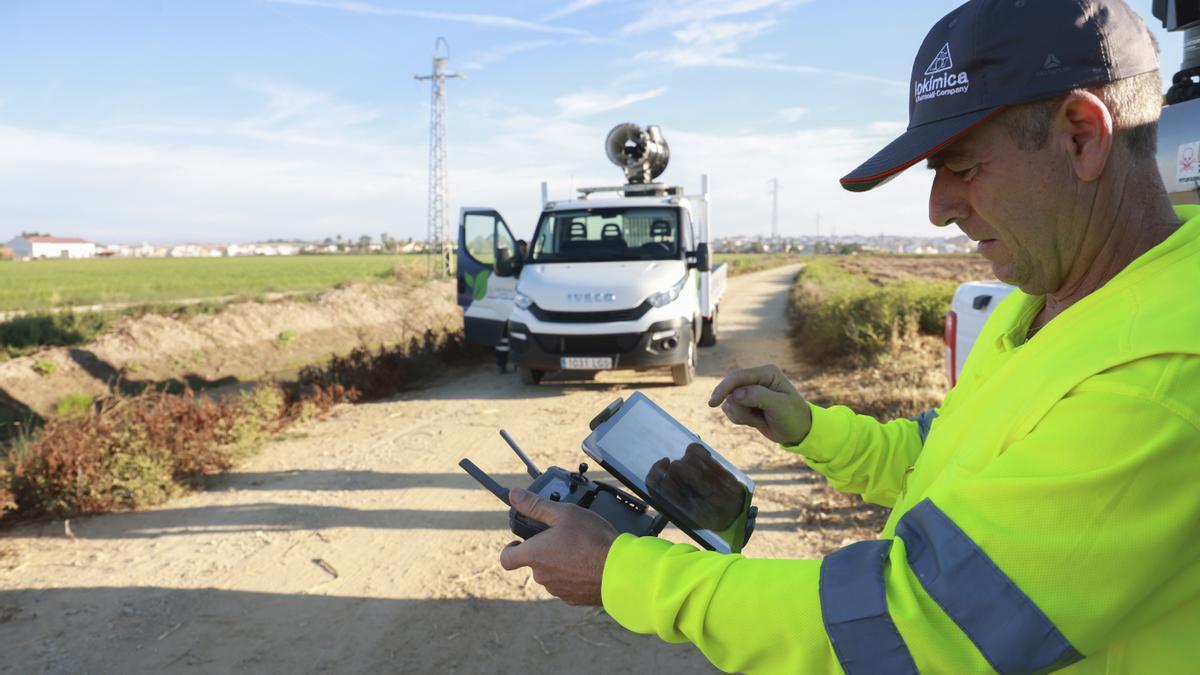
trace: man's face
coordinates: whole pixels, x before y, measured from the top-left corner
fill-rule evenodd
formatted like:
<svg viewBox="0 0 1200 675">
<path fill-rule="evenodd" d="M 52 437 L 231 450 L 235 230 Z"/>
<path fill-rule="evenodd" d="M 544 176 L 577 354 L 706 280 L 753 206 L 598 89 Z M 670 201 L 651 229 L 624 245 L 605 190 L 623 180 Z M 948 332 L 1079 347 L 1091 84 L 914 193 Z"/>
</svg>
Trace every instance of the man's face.
<svg viewBox="0 0 1200 675">
<path fill-rule="evenodd" d="M 1072 232 L 1066 206 L 1071 203 L 1072 182 L 1064 179 L 1070 169 L 1061 153 L 1056 152 L 1053 136 L 1042 150 L 1024 150 L 1017 146 L 1000 122 L 992 119 L 929 158 L 929 167 L 936 172 L 929 201 L 930 219 L 937 227 L 954 223 L 972 240 L 979 242 L 978 251 L 990 262 L 997 278 L 1032 294 L 1051 293 L 1059 289 L 1081 244 L 1079 232 Z"/>
</svg>

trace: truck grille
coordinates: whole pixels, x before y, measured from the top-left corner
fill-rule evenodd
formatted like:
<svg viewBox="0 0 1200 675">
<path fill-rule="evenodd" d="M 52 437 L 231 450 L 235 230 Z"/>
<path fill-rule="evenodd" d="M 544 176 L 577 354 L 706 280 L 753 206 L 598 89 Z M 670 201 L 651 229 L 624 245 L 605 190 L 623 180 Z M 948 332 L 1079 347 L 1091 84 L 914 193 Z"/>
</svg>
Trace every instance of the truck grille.
<svg viewBox="0 0 1200 675">
<path fill-rule="evenodd" d="M 650 310 L 651 304 L 647 301 L 636 307 L 627 309 L 604 311 L 562 311 L 546 310 L 533 303 L 528 310 L 537 318 L 542 321 L 558 323 L 599 323 L 636 320 L 642 317 Z"/>
<path fill-rule="evenodd" d="M 538 335 L 534 336 L 542 350 L 549 353 L 577 356 L 606 356 L 634 350 L 640 342 L 641 333 L 584 336 L 568 335 L 564 336 L 550 335 Z"/>
</svg>

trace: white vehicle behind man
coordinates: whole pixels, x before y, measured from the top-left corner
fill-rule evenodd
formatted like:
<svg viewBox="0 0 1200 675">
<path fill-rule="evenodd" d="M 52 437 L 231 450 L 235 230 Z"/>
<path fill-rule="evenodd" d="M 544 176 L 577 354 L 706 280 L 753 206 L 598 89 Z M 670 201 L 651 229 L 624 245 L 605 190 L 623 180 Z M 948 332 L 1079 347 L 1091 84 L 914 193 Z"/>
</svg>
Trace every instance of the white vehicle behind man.
<svg viewBox="0 0 1200 675">
<path fill-rule="evenodd" d="M 712 265 L 709 247 L 709 192 L 703 176 L 700 195 L 685 195 L 682 188 L 651 181 L 665 169 L 669 152 L 658 128 L 623 124 L 613 129 L 606 143 L 609 158 L 625 170 L 626 185 L 580 189 L 577 199 L 548 202 L 543 184 L 543 210 L 526 257 L 513 256 L 517 244 L 499 214 L 491 209 L 463 209 L 459 230 L 459 296 L 468 340 L 486 345 L 507 345 L 523 382 L 537 385 L 548 372 L 669 369 L 676 385 L 690 384 L 695 375 L 698 347 L 717 343 L 718 305 L 726 284 L 726 267 Z"/>
</svg>

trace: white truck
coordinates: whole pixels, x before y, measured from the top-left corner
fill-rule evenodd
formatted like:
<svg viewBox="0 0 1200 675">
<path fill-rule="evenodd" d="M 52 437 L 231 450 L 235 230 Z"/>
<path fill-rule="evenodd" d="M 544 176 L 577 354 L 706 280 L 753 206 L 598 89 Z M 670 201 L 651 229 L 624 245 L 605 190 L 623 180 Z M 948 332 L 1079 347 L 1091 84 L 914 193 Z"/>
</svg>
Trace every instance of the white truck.
<svg viewBox="0 0 1200 675">
<path fill-rule="evenodd" d="M 458 235 L 458 302 L 463 308 L 466 340 L 490 346 L 506 345 L 523 382 L 537 385 L 549 371 L 575 371 L 588 374 L 607 369 L 670 369 L 674 384 L 683 386 L 694 380 L 698 348 L 715 344 L 718 337 L 718 307 L 726 285 L 727 267 L 711 265 L 708 180 L 702 176 L 700 194 L 689 196 L 679 187 L 652 182 L 665 168 L 670 153 L 658 128 L 621 124 L 611 131 L 606 142 L 608 157 L 625 171 L 627 184 L 611 187 L 581 188 L 575 200 L 548 201 L 546 184 L 542 184 L 543 209 L 526 255 L 519 255 L 516 241 L 499 213 L 490 208 L 463 208 Z"/>
<path fill-rule="evenodd" d="M 1156 0 L 1152 9 L 1168 31 L 1183 31 L 1185 40 L 1184 59 L 1180 71 L 1173 76 L 1173 85 L 1164 97 L 1164 107 L 1159 125 L 1157 165 L 1173 204 L 1200 204 L 1200 80 L 1200 3 L 1174 0 Z M 996 281 L 962 283 L 956 291 L 945 325 L 946 362 L 950 385 L 954 386 L 967 356 L 987 318 L 1002 299 L 1015 290 L 1012 286 Z"/>
</svg>

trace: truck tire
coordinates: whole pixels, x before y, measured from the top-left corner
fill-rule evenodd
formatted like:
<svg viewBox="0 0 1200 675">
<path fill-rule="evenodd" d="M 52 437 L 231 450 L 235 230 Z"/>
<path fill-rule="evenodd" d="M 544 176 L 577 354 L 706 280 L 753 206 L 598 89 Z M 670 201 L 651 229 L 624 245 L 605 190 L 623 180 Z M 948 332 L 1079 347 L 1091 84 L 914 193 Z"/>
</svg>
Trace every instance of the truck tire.
<svg viewBox="0 0 1200 675">
<path fill-rule="evenodd" d="M 544 375 L 544 371 L 522 367 L 521 366 L 518 370 L 519 377 L 521 382 L 528 385 L 536 385 L 540 383 Z"/>
<path fill-rule="evenodd" d="M 702 319 L 702 323 L 699 341 L 699 346 L 706 347 L 714 346 L 717 342 L 718 338 L 718 317 L 719 307 L 714 308 L 712 319 Z"/>
<path fill-rule="evenodd" d="M 694 380 L 695 376 L 696 356 L 694 345 L 689 344 L 688 349 L 688 359 L 685 363 L 671 367 L 673 384 L 677 386 L 685 386 L 691 384 Z"/>
</svg>

